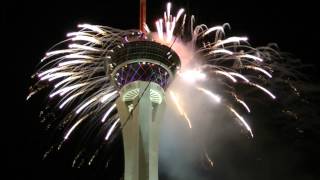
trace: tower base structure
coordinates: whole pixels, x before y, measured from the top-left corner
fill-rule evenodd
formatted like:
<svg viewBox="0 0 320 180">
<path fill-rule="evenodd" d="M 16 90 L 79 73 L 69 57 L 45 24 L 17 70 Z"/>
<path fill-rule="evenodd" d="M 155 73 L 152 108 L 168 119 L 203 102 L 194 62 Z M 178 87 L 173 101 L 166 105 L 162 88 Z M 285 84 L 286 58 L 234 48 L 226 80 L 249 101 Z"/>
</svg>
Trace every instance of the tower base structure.
<svg viewBox="0 0 320 180">
<path fill-rule="evenodd" d="M 127 84 L 121 88 L 119 97 L 116 102 L 122 126 L 123 127 L 122 132 L 124 148 L 125 165 L 124 180 L 158 180 L 158 167 L 159 145 L 159 136 L 160 120 L 162 119 L 165 106 L 164 91 L 161 86 L 154 82 L 138 81 L 134 81 L 134 82 Z"/>
</svg>

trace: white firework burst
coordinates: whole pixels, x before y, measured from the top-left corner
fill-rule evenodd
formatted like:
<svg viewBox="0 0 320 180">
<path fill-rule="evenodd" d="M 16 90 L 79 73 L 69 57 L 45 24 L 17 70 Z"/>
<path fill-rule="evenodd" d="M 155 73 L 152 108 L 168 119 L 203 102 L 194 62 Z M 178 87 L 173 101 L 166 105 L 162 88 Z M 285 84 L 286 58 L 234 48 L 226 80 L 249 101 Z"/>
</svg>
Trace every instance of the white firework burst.
<svg viewBox="0 0 320 180">
<path fill-rule="evenodd" d="M 63 141 L 70 139 L 73 132 L 83 123 L 92 121 L 101 123 L 100 127 L 104 130 L 104 141 L 109 141 L 116 128 L 120 126 L 115 102 L 119 95 L 117 86 L 112 82 L 110 68 L 115 68 L 117 59 L 112 58 L 113 52 L 118 48 L 123 48 L 126 43 L 134 41 L 152 41 L 171 47 L 178 55 L 182 63 L 176 77 L 184 79 L 189 83 L 195 83 L 194 88 L 225 108 L 248 132 L 253 138 L 253 131 L 240 112 L 251 113 L 250 104 L 245 101 L 249 93 L 238 93 L 245 92 L 260 91 L 262 95 L 268 97 L 272 100 L 276 99 L 276 95 L 268 88 L 275 78 L 272 73 L 282 67 L 275 67 L 274 59 L 280 59 L 279 53 L 271 47 L 263 47 L 255 48 L 250 45 L 247 37 L 226 37 L 226 30 L 230 27 L 227 23 L 220 26 L 210 27 L 203 25 L 195 25 L 195 18 L 191 15 L 191 28 L 185 25 L 187 19 L 183 9 L 180 9 L 176 15 L 171 15 L 171 6 L 169 2 L 164 17 L 155 22 L 156 32 L 152 32 L 148 26 L 144 25 L 145 31 L 135 30 L 121 30 L 105 26 L 85 24 L 78 25 L 79 31 L 68 33 L 67 39 L 51 48 L 41 60 L 41 66 L 35 74 L 39 81 L 33 87 L 28 99 L 43 87 L 44 83 L 52 86 L 49 97 L 58 109 L 62 109 L 64 113 L 60 126 L 64 129 Z M 170 91 L 172 99 L 175 103 L 180 114 L 186 119 L 188 126 L 192 129 L 192 124 L 187 114 L 182 107 L 183 99 L 178 99 L 179 92 Z M 205 87 L 200 82 L 213 81 L 219 89 L 215 92 Z M 182 39 L 186 36 L 190 36 L 189 42 Z M 62 49 L 58 48 L 66 44 L 68 48 Z M 191 30 L 190 34 L 185 32 L 187 28 Z M 96 154 L 95 152 L 89 163 L 91 163 Z"/>
</svg>

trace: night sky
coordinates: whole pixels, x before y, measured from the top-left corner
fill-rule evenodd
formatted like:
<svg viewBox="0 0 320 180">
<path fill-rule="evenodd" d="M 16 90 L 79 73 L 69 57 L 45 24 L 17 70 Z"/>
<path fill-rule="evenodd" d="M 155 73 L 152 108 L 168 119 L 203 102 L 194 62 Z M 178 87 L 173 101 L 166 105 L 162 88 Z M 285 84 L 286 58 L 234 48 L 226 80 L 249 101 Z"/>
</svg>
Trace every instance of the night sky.
<svg viewBox="0 0 320 180">
<path fill-rule="evenodd" d="M 43 100 L 39 98 L 30 102 L 24 102 L 28 92 L 28 88 L 31 84 L 30 76 L 35 70 L 36 65 L 50 47 L 54 44 L 64 39 L 67 32 L 75 31 L 78 23 L 87 23 L 104 25 L 122 29 L 138 28 L 139 6 L 139 0 L 111 1 L 106 0 L 99 2 L 88 1 L 84 2 L 22 2 L 10 1 L 1 5 L 1 11 L 2 37 L 5 41 L 1 61 L 6 64 L 2 66 L 3 79 L 2 84 L 3 96 L 2 105 L 4 112 L 2 116 L 2 131 L 5 142 L 1 147 L 5 149 L 3 165 L 8 168 L 7 178 L 2 177 L 1 179 L 56 179 L 60 178 L 77 179 L 115 179 L 121 172 L 121 145 L 120 140 L 110 152 L 114 156 L 110 162 L 116 162 L 107 171 L 101 168 L 93 169 L 81 169 L 71 168 L 72 161 L 68 156 L 68 151 L 54 155 L 46 160 L 41 160 L 48 144 L 47 138 L 51 136 L 44 129 L 44 125 L 40 123 L 38 116 Z M 304 63 L 315 65 L 306 71 L 312 84 L 318 84 L 319 68 L 318 46 L 316 41 L 319 41 L 318 10 L 314 2 L 301 1 L 284 3 L 275 0 L 269 1 L 242 2 L 191 0 L 176 0 L 172 2 L 175 10 L 183 6 L 188 13 L 196 15 L 196 24 L 204 23 L 210 26 L 219 25 L 226 22 L 230 23 L 232 30 L 229 35 L 248 36 L 250 43 L 255 46 L 262 46 L 272 42 L 277 43 L 282 51 L 292 53 Z M 319 159 L 320 143 L 319 139 L 320 131 L 319 118 L 313 117 L 297 125 L 289 122 L 268 123 L 263 121 L 254 125 L 261 132 L 254 144 L 256 148 L 256 156 L 245 155 L 244 149 L 229 151 L 233 154 L 242 153 L 228 160 L 235 162 L 231 175 L 218 168 L 210 171 L 204 168 L 195 167 L 199 173 L 203 173 L 207 179 L 304 179 L 311 180 L 320 179 Z M 161 16 L 167 1 L 153 0 L 148 2 L 147 13 L 147 21 L 150 28 L 157 17 Z M 316 99 L 314 103 L 319 103 L 319 85 L 318 93 L 314 93 L 308 99 Z M 298 125 L 304 129 L 304 133 L 297 135 L 296 130 Z M 163 179 L 171 179 L 167 174 L 160 169 Z M 265 154 L 263 160 L 259 159 L 261 154 Z M 317 105 L 311 107 L 316 112 Z M 234 147 L 237 143 L 229 146 Z"/>
</svg>

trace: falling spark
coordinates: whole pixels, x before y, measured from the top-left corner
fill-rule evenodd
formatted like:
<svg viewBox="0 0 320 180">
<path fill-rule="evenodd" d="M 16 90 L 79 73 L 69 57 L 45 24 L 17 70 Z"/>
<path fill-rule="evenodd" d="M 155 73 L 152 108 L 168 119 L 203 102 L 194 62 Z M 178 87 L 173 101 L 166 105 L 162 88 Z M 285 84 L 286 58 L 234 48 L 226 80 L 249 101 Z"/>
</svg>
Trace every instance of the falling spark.
<svg viewBox="0 0 320 180">
<path fill-rule="evenodd" d="M 228 107 L 230 110 L 241 122 L 250 133 L 252 138 L 253 138 L 253 134 L 251 128 L 250 127 L 241 115 L 238 114 L 232 107 Z"/>
<path fill-rule="evenodd" d="M 221 101 L 221 97 L 215 94 L 210 91 L 200 87 L 197 88 L 197 89 L 203 92 L 208 95 L 210 96 L 208 97 L 210 97 L 215 101 L 218 103 L 222 102 Z"/>
<path fill-rule="evenodd" d="M 91 99 L 85 103 L 78 109 L 77 108 L 76 114 L 78 114 L 85 108 L 90 104 L 94 102 L 94 100 L 95 102 L 97 98 L 95 97 Z"/>
<path fill-rule="evenodd" d="M 89 162 L 88 163 L 89 167 L 90 166 L 97 155 L 99 153 L 100 149 L 99 147 L 95 152 L 93 156 L 91 157 Z"/>
<path fill-rule="evenodd" d="M 64 66 L 65 66 L 77 64 L 83 64 L 88 63 L 91 61 L 81 60 L 72 60 L 74 61 L 69 61 L 61 63 L 60 62 L 58 66 L 61 66 L 59 67 Z"/>
<path fill-rule="evenodd" d="M 39 79 L 40 78 L 45 75 L 51 73 L 61 70 L 63 70 L 63 68 L 61 67 L 57 67 L 50 69 L 42 72 L 38 74 Z M 42 80 L 44 80 L 43 78 Z"/>
<path fill-rule="evenodd" d="M 92 36 L 88 33 L 87 33 L 79 31 L 80 32 L 71 32 L 66 34 L 66 37 L 79 36 Z"/>
<path fill-rule="evenodd" d="M 190 120 L 185 112 L 182 108 L 180 104 L 179 105 L 179 100 L 175 93 L 173 91 L 169 91 L 172 99 L 173 99 L 173 100 L 175 104 L 178 109 L 179 113 L 184 117 L 187 122 L 190 129 L 192 128 L 192 125 Z"/>
<path fill-rule="evenodd" d="M 223 71 L 216 70 L 218 71 L 214 71 L 218 74 L 224 75 L 224 76 L 229 78 L 230 79 L 235 83 L 238 81 L 231 75 L 227 72 Z"/>
<path fill-rule="evenodd" d="M 68 92 L 74 89 L 76 89 L 85 85 L 87 84 L 85 83 L 80 83 L 82 84 L 78 84 L 70 86 L 65 87 L 54 92 L 49 95 L 50 99 L 51 98 L 58 94 Z"/>
<path fill-rule="evenodd" d="M 237 97 L 236 94 L 233 93 L 233 95 L 237 102 L 239 102 L 247 111 L 249 114 L 251 112 L 250 109 L 246 103 L 242 100 Z"/>
<path fill-rule="evenodd" d="M 184 9 L 180 9 L 177 14 L 176 19 L 177 22 L 181 16 L 184 12 Z"/>
<path fill-rule="evenodd" d="M 253 83 L 250 84 L 260 89 L 269 95 L 272 99 L 276 99 L 276 96 L 271 93 L 270 91 L 263 87 L 257 84 Z"/>
<path fill-rule="evenodd" d="M 104 115 L 101 121 L 101 122 L 105 122 L 105 121 L 111 112 L 116 108 L 116 104 L 113 104 Z"/>
<path fill-rule="evenodd" d="M 117 91 L 113 91 L 103 96 L 100 101 L 102 103 L 106 102 L 106 101 L 116 94 L 117 94 Z"/>
<path fill-rule="evenodd" d="M 87 55 L 75 54 L 68 54 L 70 55 L 66 55 L 65 58 L 68 59 L 78 58 L 87 59 L 95 59 L 92 57 Z"/>
<path fill-rule="evenodd" d="M 205 30 L 205 33 L 201 36 L 205 36 L 212 32 L 216 31 L 220 31 L 224 32 L 224 28 L 221 26 L 216 26 L 214 27 L 209 28 L 206 32 Z"/>
<path fill-rule="evenodd" d="M 216 50 L 210 51 L 209 54 L 216 54 L 220 53 L 224 54 L 233 55 L 233 52 L 225 49 L 218 49 Z"/>
<path fill-rule="evenodd" d="M 245 102 L 239 99 L 236 100 L 243 105 L 249 114 L 251 112 L 249 108 Z"/>
<path fill-rule="evenodd" d="M 57 74 L 53 74 L 53 76 L 51 76 L 48 80 L 49 82 L 60 78 L 66 77 L 70 77 L 73 73 L 61 73 Z"/>
<path fill-rule="evenodd" d="M 172 4 L 170 3 L 171 2 L 167 3 L 167 17 L 170 18 L 170 13 Z"/>
<path fill-rule="evenodd" d="M 57 88 L 63 84 L 64 84 L 71 81 L 72 80 L 74 80 L 79 78 L 82 76 L 73 76 L 69 77 L 63 80 L 56 84 L 55 84 L 54 88 Z"/>
<path fill-rule="evenodd" d="M 183 115 L 184 114 L 182 109 L 180 105 L 179 106 L 179 102 L 178 98 L 173 91 L 169 91 L 171 96 L 177 107 L 180 114 Z"/>
<path fill-rule="evenodd" d="M 85 50 L 98 52 L 102 50 L 89 46 L 88 46 L 77 44 L 70 44 L 68 47 L 72 49 L 72 48 L 77 49 Z"/>
<path fill-rule="evenodd" d="M 69 130 L 64 137 L 65 141 L 66 140 L 68 139 L 70 135 L 81 122 L 89 116 L 89 114 L 86 115 L 77 121 Z"/>
<path fill-rule="evenodd" d="M 63 50 L 59 50 L 51 51 L 46 53 L 46 56 L 51 56 L 61 54 L 71 53 L 77 50 L 75 49 L 65 49 Z"/>
<path fill-rule="evenodd" d="M 240 55 L 237 57 L 242 58 L 247 58 L 262 62 L 263 62 L 263 59 L 259 58 L 259 57 L 248 54 L 243 54 L 245 55 Z"/>
<path fill-rule="evenodd" d="M 119 123 L 120 119 L 119 117 L 113 124 L 109 130 L 105 138 L 106 141 L 108 141 L 117 124 Z"/>
<path fill-rule="evenodd" d="M 102 43 L 101 41 L 93 37 L 86 36 L 80 35 L 78 36 L 76 36 L 71 39 L 73 41 L 86 41 L 97 44 L 101 45 Z"/>
<path fill-rule="evenodd" d="M 158 33 L 159 39 L 162 40 L 163 40 L 163 32 L 162 28 L 163 30 L 162 25 L 162 19 L 161 19 L 157 21 L 156 20 L 156 25 Z"/>
<path fill-rule="evenodd" d="M 229 72 L 230 75 L 235 76 L 240 78 L 246 82 L 248 82 L 246 83 L 250 82 L 246 77 L 241 74 L 233 72 Z"/>
<path fill-rule="evenodd" d="M 183 115 L 184 117 L 187 122 L 190 129 L 192 128 L 192 125 L 190 120 L 185 112 L 184 113 Z"/>
<path fill-rule="evenodd" d="M 240 43 L 240 41 L 246 41 L 249 39 L 246 37 L 231 37 L 224 40 L 220 40 L 222 41 L 216 43 L 214 46 L 215 47 L 216 47 L 230 43 Z"/>
<path fill-rule="evenodd" d="M 149 34 L 151 31 L 147 24 L 145 22 L 143 25 L 145 31 Z"/>
<path fill-rule="evenodd" d="M 207 152 L 205 152 L 205 156 L 207 160 L 210 164 L 211 167 L 213 167 L 214 163 L 213 162 L 210 158 Z"/>
<path fill-rule="evenodd" d="M 49 74 L 42 77 L 41 80 L 45 80 L 49 79 L 54 80 L 51 78 L 55 78 L 54 79 L 66 76 L 69 76 L 74 74 L 74 72 L 56 72 L 58 73 Z"/>
<path fill-rule="evenodd" d="M 272 78 L 272 75 L 265 70 L 259 67 L 253 66 L 243 66 L 246 68 L 256 70 L 261 72 L 268 76 L 270 78 Z"/>
<path fill-rule="evenodd" d="M 61 109 L 69 102 L 73 99 L 80 95 L 81 94 L 83 93 L 81 92 L 74 94 L 66 99 L 59 107 Z"/>
<path fill-rule="evenodd" d="M 78 27 L 81 28 L 89 29 L 96 32 L 100 34 L 106 35 L 106 32 L 97 26 L 92 25 L 88 24 L 79 24 Z"/>
</svg>

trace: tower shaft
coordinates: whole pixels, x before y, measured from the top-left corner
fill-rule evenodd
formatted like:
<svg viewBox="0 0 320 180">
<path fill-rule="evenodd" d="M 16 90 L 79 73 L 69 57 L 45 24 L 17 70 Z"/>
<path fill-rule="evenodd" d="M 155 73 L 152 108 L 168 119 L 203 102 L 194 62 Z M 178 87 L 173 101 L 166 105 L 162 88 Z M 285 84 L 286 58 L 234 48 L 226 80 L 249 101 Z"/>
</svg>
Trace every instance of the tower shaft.
<svg viewBox="0 0 320 180">
<path fill-rule="evenodd" d="M 160 121 L 162 118 L 163 111 L 165 106 L 163 89 L 157 84 L 152 82 L 136 81 L 122 87 L 117 103 L 118 111 L 120 115 L 121 123 L 123 127 L 122 131 L 124 147 L 125 169 L 124 180 L 158 180 L 158 169 L 159 135 Z M 130 115 L 131 110 L 132 114 Z"/>
</svg>

